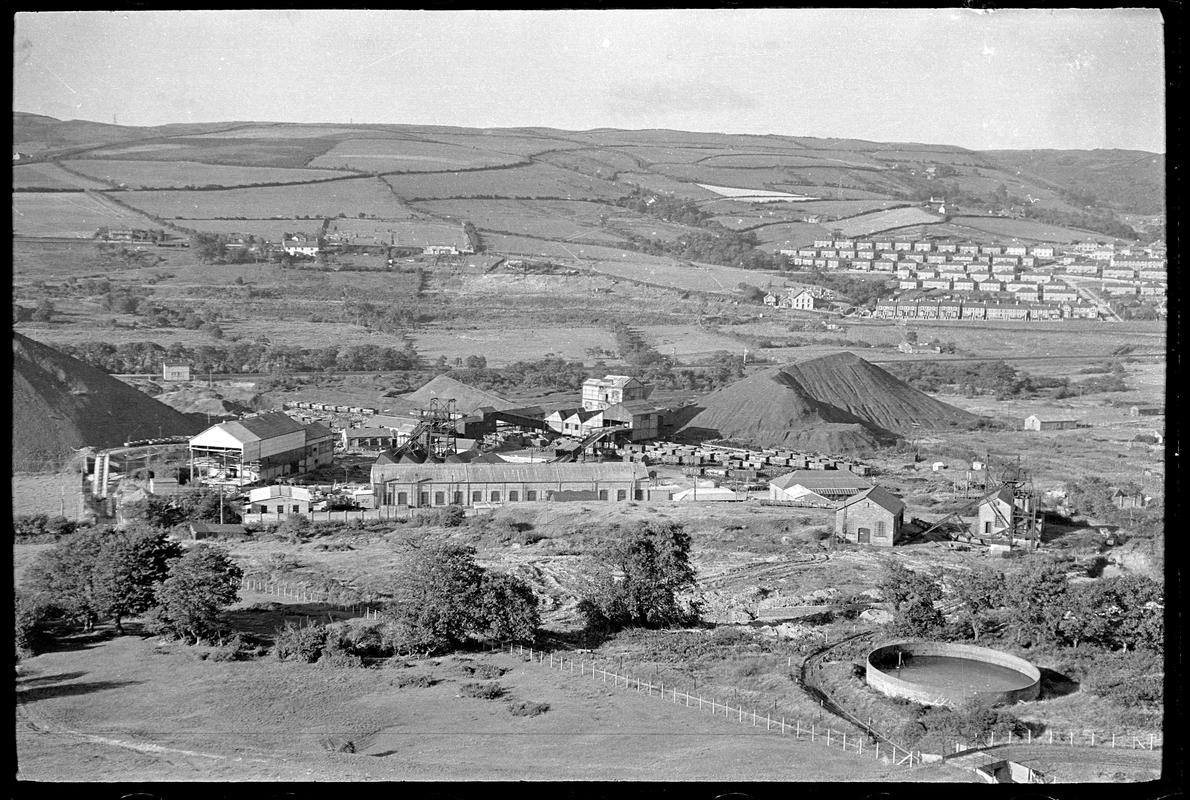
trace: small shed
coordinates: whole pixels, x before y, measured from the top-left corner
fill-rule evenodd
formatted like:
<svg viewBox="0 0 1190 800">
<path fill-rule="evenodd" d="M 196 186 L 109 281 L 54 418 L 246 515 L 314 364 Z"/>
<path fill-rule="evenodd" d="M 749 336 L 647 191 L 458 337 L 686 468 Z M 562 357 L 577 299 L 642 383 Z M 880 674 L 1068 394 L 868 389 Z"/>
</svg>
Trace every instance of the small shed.
<svg viewBox="0 0 1190 800">
<path fill-rule="evenodd" d="M 1129 413 L 1131 417 L 1144 416 L 1156 416 L 1161 415 L 1165 412 L 1162 406 L 1144 406 L 1134 405 L 1129 408 Z"/>
<path fill-rule="evenodd" d="M 227 524 L 196 521 L 189 524 L 191 539 L 196 540 L 224 536 L 241 536 L 245 534 L 245 530 L 242 524 Z"/>
<path fill-rule="evenodd" d="M 898 496 L 880 486 L 874 486 L 841 502 L 835 516 L 835 534 L 837 538 L 860 544 L 868 544 L 891 547 L 900 536 L 904 521 L 905 504 Z"/>
<path fill-rule="evenodd" d="M 310 490 L 303 487 L 284 485 L 272 485 L 253 489 L 249 493 L 249 513 L 305 514 L 310 511 Z"/>
<path fill-rule="evenodd" d="M 169 361 L 165 361 L 162 367 L 162 379 L 165 381 L 189 381 L 191 378 L 190 366 L 187 362 Z"/>
</svg>

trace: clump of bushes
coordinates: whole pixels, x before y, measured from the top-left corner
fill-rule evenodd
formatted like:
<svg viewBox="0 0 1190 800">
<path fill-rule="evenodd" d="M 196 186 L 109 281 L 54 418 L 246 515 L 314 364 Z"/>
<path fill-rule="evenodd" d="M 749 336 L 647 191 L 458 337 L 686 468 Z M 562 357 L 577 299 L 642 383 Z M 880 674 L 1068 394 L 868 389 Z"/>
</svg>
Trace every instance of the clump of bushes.
<svg viewBox="0 0 1190 800">
<path fill-rule="evenodd" d="M 513 716 L 523 716 L 534 717 L 546 713 L 550 708 L 548 703 L 519 700 L 510 702 L 508 707 Z"/>
<path fill-rule="evenodd" d="M 498 699 L 504 696 L 506 692 L 505 688 L 494 682 L 469 682 L 461 685 L 460 691 L 463 696 L 472 697 L 481 699 L 492 700 Z"/>
<path fill-rule="evenodd" d="M 78 529 L 79 525 L 63 516 L 57 515 L 51 517 L 45 514 L 16 516 L 13 520 L 14 539 L 30 543 L 46 543 L 56 541 L 60 538 L 72 534 Z"/>
<path fill-rule="evenodd" d="M 465 665 L 463 669 L 465 673 L 480 680 L 493 680 L 498 678 L 507 672 L 507 669 L 493 665 L 487 664 L 480 664 L 478 665 Z"/>
<path fill-rule="evenodd" d="M 440 681 L 430 674 L 422 673 L 398 676 L 395 680 L 395 685 L 399 688 L 428 688 L 438 683 Z"/>
</svg>

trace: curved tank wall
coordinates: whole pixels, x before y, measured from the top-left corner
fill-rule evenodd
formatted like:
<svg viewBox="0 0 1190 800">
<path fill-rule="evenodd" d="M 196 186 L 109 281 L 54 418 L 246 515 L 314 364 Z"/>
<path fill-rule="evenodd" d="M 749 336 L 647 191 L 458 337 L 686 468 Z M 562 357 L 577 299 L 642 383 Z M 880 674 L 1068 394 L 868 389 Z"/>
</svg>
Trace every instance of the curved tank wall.
<svg viewBox="0 0 1190 800">
<path fill-rule="evenodd" d="M 873 688 L 889 696 L 902 698 L 923 704 L 956 707 L 972 700 L 993 705 L 1036 699 L 1040 691 L 1040 671 L 1028 661 L 996 650 L 970 645 L 941 642 L 898 641 L 882 644 L 869 653 L 866 663 L 866 682 Z M 1020 673 L 1022 685 L 1018 688 L 984 691 L 958 688 L 941 683 L 933 683 L 925 676 L 911 681 L 896 677 L 895 670 L 886 671 L 875 665 L 894 660 L 898 651 L 911 658 L 915 656 L 931 656 L 961 659 L 993 665 Z"/>
</svg>

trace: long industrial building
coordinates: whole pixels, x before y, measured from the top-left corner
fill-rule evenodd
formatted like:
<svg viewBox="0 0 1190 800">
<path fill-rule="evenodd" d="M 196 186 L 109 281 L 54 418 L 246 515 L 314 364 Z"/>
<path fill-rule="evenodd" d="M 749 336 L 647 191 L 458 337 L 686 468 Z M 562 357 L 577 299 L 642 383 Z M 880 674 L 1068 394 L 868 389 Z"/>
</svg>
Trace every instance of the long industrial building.
<svg viewBox="0 0 1190 800">
<path fill-rule="evenodd" d="M 197 478 L 215 478 L 235 482 L 241 485 L 309 471 L 332 462 L 335 436 L 331 430 L 318 423 L 304 425 L 282 412 L 271 412 L 217 424 L 201 432 L 189 441 L 191 475 Z"/>
<path fill-rule="evenodd" d="M 648 480 L 647 470 L 639 463 L 523 464 L 441 463 L 407 464 L 375 463 L 370 471 L 377 505 L 418 507 L 572 500 L 618 502 L 638 499 Z"/>
</svg>

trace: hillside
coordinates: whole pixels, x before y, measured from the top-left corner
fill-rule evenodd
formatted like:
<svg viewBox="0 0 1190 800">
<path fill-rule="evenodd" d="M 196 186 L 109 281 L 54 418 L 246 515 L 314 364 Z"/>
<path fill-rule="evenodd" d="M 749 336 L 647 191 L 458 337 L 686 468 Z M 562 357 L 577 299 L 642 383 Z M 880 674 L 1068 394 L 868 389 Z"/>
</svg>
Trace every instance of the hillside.
<svg viewBox="0 0 1190 800">
<path fill-rule="evenodd" d="M 197 433 L 204 425 L 110 376 L 54 349 L 13 332 L 13 382 L 12 455 L 14 472 L 39 468 L 46 462 L 59 462 L 83 446 L 104 447 L 118 445 L 133 439 Z"/>
<path fill-rule="evenodd" d="M 723 438 L 763 447 L 789 447 L 827 453 L 859 453 L 889 444 L 918 427 L 928 429 L 970 424 L 975 416 L 931 398 L 850 352 L 841 352 L 768 369 L 706 395 L 682 413 L 682 434 L 691 439 Z"/>
<path fill-rule="evenodd" d="M 661 220 L 697 225 L 721 241 L 739 237 L 709 220 L 726 216 L 743 228 L 749 211 L 763 208 L 765 225 L 801 225 L 808 214 L 819 215 L 824 229 L 840 227 L 867 235 L 915 224 L 944 225 L 918 205 L 932 195 L 946 196 L 951 213 L 986 214 L 1001 187 L 1048 223 L 1120 233 L 1119 213 L 1158 213 L 1164 209 L 1164 156 L 1133 151 L 971 151 L 949 145 L 652 130 L 634 131 L 603 129 L 579 132 L 539 128 L 479 129 L 410 125 L 332 125 L 230 122 L 140 128 L 13 113 L 14 148 L 50 161 L 67 174 L 20 168 L 13 222 L 32 214 L 49 221 L 33 226 L 25 219 L 18 234 L 76 236 L 95 225 L 64 196 L 43 190 L 95 188 L 85 176 L 117 175 L 105 189 L 123 205 L 178 228 L 224 229 L 230 220 L 275 217 L 364 216 L 376 220 L 475 218 L 477 229 L 494 237 L 524 231 L 533 247 L 525 254 L 554 255 L 568 242 L 607 243 L 626 252 L 660 251 L 687 260 L 708 261 L 705 252 L 673 253 L 672 242 L 650 234 L 645 223 Z M 523 210 L 524 226 L 502 205 L 482 214 L 484 204 L 528 199 L 597 203 L 580 219 L 566 206 L 544 202 Z M 702 208 L 699 220 L 686 209 L 676 218 L 670 204 L 649 201 L 655 191 Z M 723 247 L 715 262 L 737 267 L 746 261 L 747 246 Z M 243 187 L 234 192 L 172 191 L 164 205 L 161 193 L 116 185 L 205 189 Z M 625 243 L 599 220 L 614 217 L 620 229 L 637 231 L 638 239 Z M 803 244 L 813 239 L 816 229 L 804 225 L 783 245 Z M 360 179 L 319 188 L 316 182 L 345 176 L 356 172 Z M 285 184 L 283 209 L 276 193 L 255 184 Z M 891 203 L 904 208 L 864 218 Z M 630 204 L 623 198 L 633 190 L 645 193 Z M 752 196 L 752 203 L 722 195 Z"/>
<path fill-rule="evenodd" d="M 1011 151 L 989 151 L 984 154 L 1008 170 L 1017 170 L 1035 180 L 1084 195 L 1095 204 L 1131 214 L 1160 214 L 1165 212 L 1165 185 L 1166 155 L 1132 150 L 1100 149 L 1087 151 L 1037 150 Z"/>
</svg>

